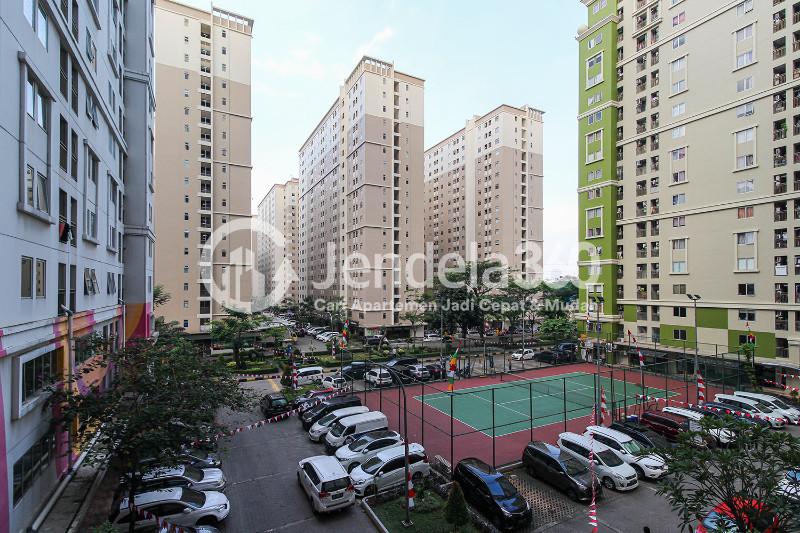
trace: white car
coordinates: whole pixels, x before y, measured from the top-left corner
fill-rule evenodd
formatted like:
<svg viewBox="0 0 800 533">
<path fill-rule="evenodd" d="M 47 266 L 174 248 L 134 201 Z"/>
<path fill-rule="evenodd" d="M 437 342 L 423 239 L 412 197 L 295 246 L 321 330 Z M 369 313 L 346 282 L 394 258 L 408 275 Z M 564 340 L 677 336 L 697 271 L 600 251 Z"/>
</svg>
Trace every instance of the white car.
<svg viewBox="0 0 800 533">
<path fill-rule="evenodd" d="M 632 490 L 638 487 L 638 476 L 635 470 L 604 444 L 598 441 L 590 441 L 589 437 L 570 432 L 564 432 L 559 435 L 558 442 L 559 448 L 587 467 L 590 466 L 589 460 L 590 450 L 593 451 L 596 472 L 601 481 L 602 485 L 608 489 L 615 489 L 619 491 L 625 491 Z"/>
<path fill-rule="evenodd" d="M 778 487 L 778 493 L 790 500 L 800 503 L 800 470 L 789 470 L 780 481 Z"/>
<path fill-rule="evenodd" d="M 584 435 L 588 437 L 592 435 L 594 440 L 606 445 L 612 450 L 624 461 L 633 467 L 640 479 L 644 478 L 651 479 L 658 479 L 667 474 L 668 469 L 663 459 L 656 455 L 648 454 L 638 442 L 628 435 L 613 429 L 602 426 L 588 426 Z"/>
<path fill-rule="evenodd" d="M 728 445 L 735 441 L 736 437 L 735 433 L 729 429 L 719 428 L 711 428 L 708 433 L 716 440 L 717 445 L 727 446 Z M 704 414 L 684 408 L 669 406 L 662 408 L 662 412 L 671 413 L 680 416 L 688 420 L 698 422 L 703 419 Z"/>
<path fill-rule="evenodd" d="M 317 327 L 313 327 L 306 329 L 306 332 L 310 335 L 316 335 L 321 332 L 326 330 L 325 329 L 324 327 L 315 326 Z"/>
<path fill-rule="evenodd" d="M 348 385 L 348 380 L 340 376 L 327 376 L 322 380 L 321 385 L 325 388 L 329 387 L 337 389 L 342 389 Z"/>
<path fill-rule="evenodd" d="M 224 491 L 227 483 L 222 470 L 217 468 L 200 468 L 188 465 L 173 467 L 155 467 L 143 474 L 139 487 L 140 491 L 179 487 L 186 487 L 201 491 L 205 490 Z"/>
<path fill-rule="evenodd" d="M 369 408 L 365 406 L 355 406 L 335 410 L 322 417 L 312 425 L 308 432 L 310 440 L 317 442 L 321 442 L 334 423 L 340 419 L 349 416 L 369 412 Z"/>
<path fill-rule="evenodd" d="M 223 521 L 228 515 L 230 511 L 230 503 L 225 495 L 219 492 L 211 491 L 202 492 L 187 488 L 171 488 L 148 492 L 136 495 L 135 502 L 137 510 L 147 511 L 177 526 L 195 526 L 201 523 L 210 523 L 214 525 Z M 120 502 L 119 506 L 114 508 L 109 518 L 109 522 L 119 531 L 128 531 L 130 519 L 129 501 L 124 497 Z M 157 524 L 155 519 L 140 516 L 135 519 L 137 529 Z"/>
<path fill-rule="evenodd" d="M 399 445 L 381 451 L 370 459 L 350 472 L 350 477 L 357 494 L 362 496 L 375 494 L 406 483 L 405 470 L 405 445 Z M 415 442 L 409 445 L 409 472 L 413 481 L 418 481 L 430 474 L 430 468 L 424 448 Z"/>
<path fill-rule="evenodd" d="M 391 374 L 386 369 L 380 368 L 374 368 L 365 373 L 365 382 L 375 387 L 390 386 L 393 382 Z"/>
<path fill-rule="evenodd" d="M 535 351 L 532 349 L 522 349 L 515 352 L 511 354 L 511 359 L 516 361 L 529 360 L 534 360 Z"/>
<path fill-rule="evenodd" d="M 435 333 L 426 333 L 423 338 L 423 342 L 437 342 L 442 340 L 442 338 L 439 334 Z"/>
<path fill-rule="evenodd" d="M 348 475 L 344 468 L 334 456 L 312 456 L 298 462 L 297 476 L 298 482 L 310 501 L 314 512 L 328 512 L 352 506 L 355 502 L 354 488 Z"/>
<path fill-rule="evenodd" d="M 337 449 L 334 456 L 339 460 L 348 472 L 350 472 L 359 465 L 367 461 L 382 451 L 404 443 L 403 439 L 398 432 L 387 430 L 377 430 L 363 435 L 348 445 L 343 446 Z"/>
<path fill-rule="evenodd" d="M 800 421 L 800 410 L 788 404 L 778 397 L 770 395 L 745 391 L 735 391 L 733 396 L 741 396 L 741 397 L 759 401 L 768 405 L 776 412 L 783 416 L 793 424 L 798 424 Z"/>
<path fill-rule="evenodd" d="M 330 335 L 334 334 L 334 332 L 326 330 L 324 330 L 314 335 L 316 339 L 324 342 L 326 337 Z"/>
</svg>

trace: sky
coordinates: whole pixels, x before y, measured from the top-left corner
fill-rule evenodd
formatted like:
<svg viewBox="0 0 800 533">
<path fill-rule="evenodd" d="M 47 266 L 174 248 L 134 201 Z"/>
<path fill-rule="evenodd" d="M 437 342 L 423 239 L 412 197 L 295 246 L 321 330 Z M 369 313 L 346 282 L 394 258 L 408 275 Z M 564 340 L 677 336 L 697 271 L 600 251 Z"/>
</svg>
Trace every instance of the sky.
<svg viewBox="0 0 800 533">
<path fill-rule="evenodd" d="M 252 179 L 253 211 L 272 185 L 298 176 L 298 150 L 338 95 L 338 88 L 364 54 L 394 63 L 396 69 L 425 79 L 425 149 L 464 126 L 468 117 L 484 114 L 502 103 L 518 106 L 526 104 L 545 111 L 544 140 L 544 274 L 549 278 L 577 272 L 577 163 L 578 47 L 574 37 L 586 18 L 586 8 L 577 0 L 512 0 L 492 1 L 460 0 L 217 0 L 214 5 L 255 19 L 252 48 L 253 175 Z M 208 0 L 181 0 L 191 5 L 210 10 Z"/>
</svg>

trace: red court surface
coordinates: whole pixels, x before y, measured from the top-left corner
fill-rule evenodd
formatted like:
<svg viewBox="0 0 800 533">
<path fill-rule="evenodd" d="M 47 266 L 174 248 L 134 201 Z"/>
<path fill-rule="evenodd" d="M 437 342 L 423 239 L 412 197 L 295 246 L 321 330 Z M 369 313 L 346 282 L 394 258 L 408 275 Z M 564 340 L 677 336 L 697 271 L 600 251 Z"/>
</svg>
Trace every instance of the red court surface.
<svg viewBox="0 0 800 533">
<path fill-rule="evenodd" d="M 519 461 L 525 446 L 532 439 L 555 443 L 559 433 L 566 431 L 582 433 L 591 422 L 591 415 L 583 415 L 587 410 L 580 411 L 581 416 L 570 419 L 572 415 L 568 413 L 562 421 L 537 427 L 537 420 L 533 420 L 533 428 L 491 438 L 491 429 L 471 427 L 441 411 L 426 405 L 416 397 L 434 394 L 439 395 L 447 390 L 446 381 L 427 384 L 406 385 L 408 401 L 407 434 L 403 427 L 403 414 L 402 393 L 399 388 L 356 392 L 370 409 L 383 411 L 388 416 L 390 428 L 408 435 L 409 441 L 423 444 L 430 459 L 437 454 L 454 464 L 466 457 L 477 457 L 490 464 L 498 466 Z M 510 380 L 530 379 L 578 373 L 594 374 L 597 369 L 595 365 L 584 363 L 527 370 L 501 380 L 501 375 L 474 377 L 456 381 L 456 390 L 505 384 Z M 660 375 L 644 374 L 644 385 L 649 388 L 667 390 L 671 392 L 670 405 L 679 405 L 685 401 L 695 402 L 696 386 L 681 379 L 667 379 Z M 607 367 L 600 367 L 600 373 L 602 377 L 639 385 L 641 381 L 641 374 L 635 370 L 612 369 Z M 642 407 L 628 403 L 627 415 L 637 415 Z M 706 397 L 710 399 L 720 390 L 707 385 Z M 617 405 L 617 417 L 624 416 L 624 405 Z M 608 409 L 612 409 L 609 395 Z M 652 402 L 648 408 L 657 408 Z M 660 408 L 667 404 L 659 402 Z"/>
</svg>

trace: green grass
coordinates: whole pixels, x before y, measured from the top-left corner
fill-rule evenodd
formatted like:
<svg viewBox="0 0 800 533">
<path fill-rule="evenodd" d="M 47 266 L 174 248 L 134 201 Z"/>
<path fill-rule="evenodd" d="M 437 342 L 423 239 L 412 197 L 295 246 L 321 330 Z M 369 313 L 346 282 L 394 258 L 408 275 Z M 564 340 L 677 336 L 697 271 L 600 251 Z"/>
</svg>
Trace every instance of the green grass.
<svg viewBox="0 0 800 533">
<path fill-rule="evenodd" d="M 452 413 L 456 419 L 488 436 L 502 436 L 529 429 L 531 425 L 531 409 L 533 413 L 533 427 L 539 427 L 563 421 L 566 414 L 567 420 L 590 416 L 594 398 L 593 374 L 575 372 L 567 374 L 526 380 L 519 379 L 503 383 L 457 390 L 452 396 L 447 393 L 427 394 L 416 398 L 448 416 Z M 627 396 L 627 404 L 632 405 L 637 403 L 636 397 L 642 390 L 638 384 L 615 379 L 613 384 L 615 401 L 621 404 Z M 647 395 L 658 397 L 674 396 L 678 393 L 647 387 Z M 608 405 L 611 409 L 611 379 L 601 376 L 601 384 L 605 390 Z M 564 391 L 566 385 L 566 402 Z"/>
<path fill-rule="evenodd" d="M 430 533 L 450 533 L 454 528 L 444 520 L 444 510 L 445 500 L 432 490 L 426 490 L 422 496 L 415 499 L 415 507 L 411 513 L 412 527 L 406 528 L 401 524 L 406 515 L 404 505 L 406 501 L 402 498 L 397 498 L 374 506 L 373 510 L 377 516 L 388 530 L 393 533 L 399 533 L 407 531 Z M 471 524 L 467 524 L 459 529 L 460 533 L 478 533 L 477 529 Z"/>
</svg>

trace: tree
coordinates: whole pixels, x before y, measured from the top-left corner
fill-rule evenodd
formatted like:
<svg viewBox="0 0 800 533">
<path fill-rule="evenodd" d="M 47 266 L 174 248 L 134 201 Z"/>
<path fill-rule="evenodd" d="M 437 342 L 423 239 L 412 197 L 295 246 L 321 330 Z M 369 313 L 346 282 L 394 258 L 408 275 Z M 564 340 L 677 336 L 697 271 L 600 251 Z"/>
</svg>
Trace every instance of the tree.
<svg viewBox="0 0 800 533">
<path fill-rule="evenodd" d="M 502 319 L 507 320 L 512 328 L 516 326 L 521 320 L 532 321 L 535 317 L 535 299 L 540 290 L 538 287 L 529 287 L 512 281 L 507 287 L 502 290 L 498 299 L 501 305 L 500 311 L 497 315 Z"/>
<path fill-rule="evenodd" d="M 787 471 L 800 465 L 800 441 L 785 432 L 776 432 L 765 426 L 744 423 L 729 417 L 720 420 L 704 417 L 697 431 L 681 432 L 677 447 L 658 452 L 669 466 L 671 474 L 661 481 L 658 492 L 666 496 L 675 511 L 679 513 L 681 530 L 685 530 L 694 522 L 702 519 L 709 510 L 722 503 L 726 504 L 736 525 L 735 530 L 743 532 L 762 531 L 754 528 L 753 524 L 765 522 L 772 523 L 773 515 L 781 527 L 776 532 L 789 531 L 789 525 L 800 517 L 798 506 L 780 493 L 779 484 Z M 707 437 L 709 430 L 729 429 L 734 435 L 734 442 L 725 448 L 715 447 L 698 448 L 695 443 Z M 758 502 L 758 505 L 746 505 L 750 502 Z"/>
<path fill-rule="evenodd" d="M 563 317 L 559 317 L 557 318 L 548 318 L 544 320 L 539 328 L 539 332 L 542 336 L 557 339 L 571 339 L 576 338 L 578 334 L 577 329 L 577 325 L 575 321 L 571 319 Z"/>
<path fill-rule="evenodd" d="M 444 508 L 445 518 L 446 522 L 453 526 L 453 531 L 457 532 L 463 526 L 469 523 L 470 517 L 462 489 L 457 481 L 454 481 L 451 486 L 446 504 Z"/>
<path fill-rule="evenodd" d="M 153 303 L 154 307 L 160 307 L 168 303 L 171 299 L 171 294 L 165 290 L 163 284 L 156 284 L 153 290 Z"/>
<path fill-rule="evenodd" d="M 255 314 L 240 310 L 224 307 L 224 310 L 228 316 L 212 322 L 211 333 L 212 338 L 217 341 L 222 342 L 232 349 L 235 363 L 238 369 L 244 368 L 244 363 L 241 358 L 241 348 L 243 347 L 246 334 L 251 333 L 266 319 L 262 314 Z"/>
<path fill-rule="evenodd" d="M 542 295 L 542 314 L 547 318 L 563 318 L 568 317 L 567 308 L 577 300 L 578 292 L 578 288 L 569 280 L 565 285 L 557 287 L 552 286 L 543 281 L 537 288 Z"/>
<path fill-rule="evenodd" d="M 426 314 L 426 310 L 423 302 L 421 302 L 421 296 L 415 295 L 412 307 L 401 313 L 400 318 L 410 323 L 411 325 L 411 329 L 412 349 L 415 345 L 416 331 L 416 325 L 424 322 Z"/>
<path fill-rule="evenodd" d="M 50 399 L 61 407 L 57 423 L 69 427 L 78 421 L 76 440 L 85 442 L 94 436 L 96 443 L 86 456 L 87 464 L 101 464 L 108 460 L 114 470 L 119 471 L 128 495 L 131 512 L 135 506 L 135 495 L 141 484 L 143 460 L 167 467 L 179 464 L 181 447 L 200 442 L 212 442 L 222 428 L 215 422 L 214 415 L 221 407 L 243 412 L 253 403 L 222 363 L 214 358 L 203 357 L 177 328 L 163 331 L 157 340 L 141 339 L 130 341 L 123 351 L 108 354 L 107 359 L 98 358 L 84 364 L 80 375 L 68 376 L 63 385 L 54 389 Z M 79 380 L 93 368 L 110 364 L 115 368 L 111 385 L 106 391 L 99 388 L 100 380 L 82 394 L 75 393 Z M 131 522 L 129 531 L 133 531 L 135 522 Z"/>
</svg>

